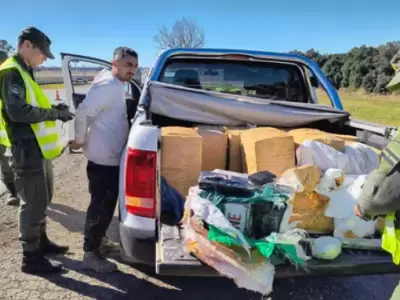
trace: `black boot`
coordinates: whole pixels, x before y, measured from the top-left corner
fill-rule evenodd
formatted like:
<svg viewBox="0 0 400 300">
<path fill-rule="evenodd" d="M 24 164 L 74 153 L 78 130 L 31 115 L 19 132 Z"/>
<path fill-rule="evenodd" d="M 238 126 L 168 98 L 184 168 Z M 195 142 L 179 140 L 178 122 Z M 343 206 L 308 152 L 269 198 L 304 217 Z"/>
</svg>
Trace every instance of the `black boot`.
<svg viewBox="0 0 400 300">
<path fill-rule="evenodd" d="M 68 252 L 69 248 L 68 246 L 64 246 L 58 245 L 48 239 L 47 234 L 46 235 L 45 233 L 41 235 L 40 245 L 40 249 L 41 251 L 44 255 L 51 254 L 64 254 Z"/>
<path fill-rule="evenodd" d="M 34 252 L 23 252 L 23 256 L 21 270 L 22 272 L 30 274 L 43 274 L 56 273 L 62 271 L 62 265 L 61 263 L 50 260 L 43 255 L 39 250 Z"/>
</svg>

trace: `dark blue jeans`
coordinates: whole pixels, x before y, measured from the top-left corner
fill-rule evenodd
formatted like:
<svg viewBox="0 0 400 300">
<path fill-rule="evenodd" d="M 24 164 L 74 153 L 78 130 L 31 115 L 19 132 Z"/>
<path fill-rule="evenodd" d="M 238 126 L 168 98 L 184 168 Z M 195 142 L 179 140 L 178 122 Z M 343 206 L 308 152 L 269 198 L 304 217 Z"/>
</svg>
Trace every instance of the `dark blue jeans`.
<svg viewBox="0 0 400 300">
<path fill-rule="evenodd" d="M 90 252 L 97 251 L 101 243 L 102 238 L 104 237 L 108 228 L 112 221 L 118 197 L 119 184 L 119 166 L 109 166 L 99 165 L 89 161 L 87 167 L 87 174 L 89 185 L 89 191 L 91 198 L 89 206 L 87 210 L 84 234 L 84 243 L 83 248 L 85 252 Z"/>
</svg>

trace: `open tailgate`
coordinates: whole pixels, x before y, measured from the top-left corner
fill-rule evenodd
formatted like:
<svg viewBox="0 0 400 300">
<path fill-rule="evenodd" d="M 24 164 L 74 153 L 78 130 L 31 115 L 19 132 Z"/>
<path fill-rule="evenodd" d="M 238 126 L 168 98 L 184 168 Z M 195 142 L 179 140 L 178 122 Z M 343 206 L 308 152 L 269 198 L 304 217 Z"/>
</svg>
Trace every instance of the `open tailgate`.
<svg viewBox="0 0 400 300">
<path fill-rule="evenodd" d="M 381 274 L 400 273 L 400 268 L 392 263 L 391 256 L 383 251 L 378 251 L 352 250 L 344 249 L 341 255 L 333 261 L 313 260 L 307 263 L 310 267 L 311 271 L 307 273 L 301 270 L 298 270 L 290 265 L 277 266 L 276 271 L 275 278 L 297 277 L 304 276 L 338 276 L 361 275 L 372 275 Z M 162 224 L 159 228 L 159 234 L 158 241 L 156 245 L 156 272 L 161 275 L 182 276 L 221 276 L 215 270 L 201 262 L 186 250 L 184 244 L 184 230 L 168 225 Z"/>
</svg>

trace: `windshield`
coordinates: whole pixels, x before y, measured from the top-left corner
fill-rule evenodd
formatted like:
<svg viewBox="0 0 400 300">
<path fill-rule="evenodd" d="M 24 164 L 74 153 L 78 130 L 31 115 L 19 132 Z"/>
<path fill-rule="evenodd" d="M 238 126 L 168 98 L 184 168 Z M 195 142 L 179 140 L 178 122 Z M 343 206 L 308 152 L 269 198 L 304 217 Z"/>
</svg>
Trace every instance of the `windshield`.
<svg viewBox="0 0 400 300">
<path fill-rule="evenodd" d="M 307 94 L 302 74 L 298 66 L 293 64 L 264 62 L 210 60 L 188 59 L 172 59 L 165 67 L 160 77 L 159 81 L 197 89 L 221 92 L 268 99 L 296 102 L 308 102 Z"/>
</svg>

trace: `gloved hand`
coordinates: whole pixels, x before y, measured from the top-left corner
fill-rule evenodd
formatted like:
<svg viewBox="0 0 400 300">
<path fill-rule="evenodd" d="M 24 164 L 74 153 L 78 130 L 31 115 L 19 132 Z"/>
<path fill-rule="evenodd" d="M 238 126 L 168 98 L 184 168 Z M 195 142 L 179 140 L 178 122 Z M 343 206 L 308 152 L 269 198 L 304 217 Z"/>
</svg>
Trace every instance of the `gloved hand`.
<svg viewBox="0 0 400 300">
<path fill-rule="evenodd" d="M 66 122 L 70 121 L 76 116 L 67 109 L 58 109 L 58 115 L 57 119 L 61 120 L 62 122 Z"/>
<path fill-rule="evenodd" d="M 53 105 L 51 106 L 55 109 L 61 110 L 68 109 L 69 109 L 69 106 L 63 103 L 59 103 L 61 104 Z"/>
<path fill-rule="evenodd" d="M 354 207 L 354 211 L 356 216 L 365 221 L 372 221 L 376 220 L 378 216 L 375 215 L 373 216 L 368 215 L 363 213 L 359 205 L 357 203 Z"/>
</svg>

